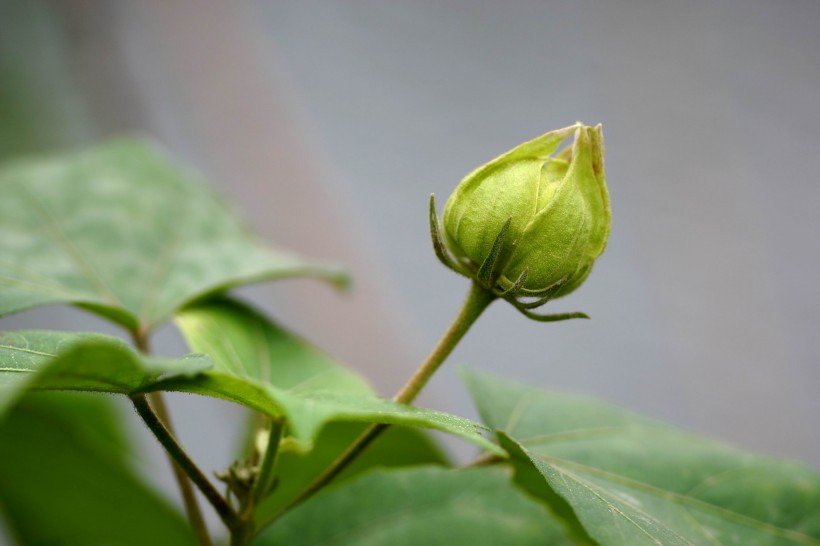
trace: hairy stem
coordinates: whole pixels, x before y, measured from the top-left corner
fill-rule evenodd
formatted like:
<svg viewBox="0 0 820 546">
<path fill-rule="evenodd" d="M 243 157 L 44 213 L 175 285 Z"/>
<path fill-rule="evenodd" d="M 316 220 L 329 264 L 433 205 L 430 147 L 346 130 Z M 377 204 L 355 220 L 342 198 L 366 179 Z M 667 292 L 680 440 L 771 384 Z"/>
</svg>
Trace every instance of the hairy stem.
<svg viewBox="0 0 820 546">
<path fill-rule="evenodd" d="M 213 546 L 205 522 L 191 483 L 182 467 L 167 453 L 179 489 L 182 496 L 186 514 L 201 546 Z M 148 409 L 155 413 L 159 421 L 173 438 L 174 434 L 168 411 L 161 393 L 155 392 L 149 395 L 151 404 Z M 151 354 L 148 332 L 141 329 L 132 333 L 134 343 L 138 350 L 144 354 Z"/>
<path fill-rule="evenodd" d="M 176 464 L 183 471 L 185 476 L 189 477 L 213 506 L 219 516 L 229 529 L 235 528 L 238 524 L 238 518 L 227 502 L 188 455 L 151 407 L 146 396 L 142 394 L 133 394 L 130 398 L 137 412 Z"/>
<path fill-rule="evenodd" d="M 432 351 L 408 381 L 396 394 L 392 399 L 396 402 L 407 404 L 412 402 L 476 320 L 495 298 L 494 294 L 474 282 L 460 311 Z M 349 466 L 365 449 L 390 426 L 386 424 L 374 424 L 367 428 L 341 455 L 279 514 L 283 513 L 300 504 L 327 485 Z"/>
<path fill-rule="evenodd" d="M 397 402 L 407 404 L 415 400 L 419 393 L 476 320 L 496 297 L 493 293 L 474 282 L 461 309 L 447 330 L 432 351 L 410 379 L 398 392 L 392 399 Z"/>
</svg>

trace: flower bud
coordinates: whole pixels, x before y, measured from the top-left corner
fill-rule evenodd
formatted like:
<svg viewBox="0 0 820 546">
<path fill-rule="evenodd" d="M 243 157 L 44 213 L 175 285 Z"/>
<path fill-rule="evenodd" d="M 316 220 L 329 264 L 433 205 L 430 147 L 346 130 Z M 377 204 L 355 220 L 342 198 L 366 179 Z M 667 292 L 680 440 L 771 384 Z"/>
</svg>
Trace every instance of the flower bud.
<svg viewBox="0 0 820 546">
<path fill-rule="evenodd" d="M 590 127 L 579 124 L 551 132 L 522 144 L 470 173 L 463 179 L 447 202 L 443 214 L 444 244 L 455 257 L 448 265 L 469 276 L 494 293 L 528 309 L 572 292 L 585 280 L 606 245 L 610 229 L 611 214 L 605 179 L 601 126 Z M 574 134 L 574 144 L 555 154 L 563 141 Z M 523 303 L 524 298 L 537 300 Z"/>
</svg>

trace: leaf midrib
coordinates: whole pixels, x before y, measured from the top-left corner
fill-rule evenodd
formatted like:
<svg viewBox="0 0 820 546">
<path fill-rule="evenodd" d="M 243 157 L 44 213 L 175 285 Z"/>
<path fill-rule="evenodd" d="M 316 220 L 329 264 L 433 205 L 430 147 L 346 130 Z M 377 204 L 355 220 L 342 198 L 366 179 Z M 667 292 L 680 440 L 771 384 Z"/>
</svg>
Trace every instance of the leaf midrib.
<svg viewBox="0 0 820 546">
<path fill-rule="evenodd" d="M 573 469 L 676 503 L 689 506 L 693 508 L 769 534 L 785 538 L 809 545 L 820 545 L 820 541 L 810 536 L 788 529 L 781 528 L 725 508 L 685 495 L 666 490 L 646 483 L 579 463 L 539 453 L 528 452 L 531 456 L 551 466 L 563 474 L 567 474 L 580 483 L 582 479 L 572 472 L 568 472 L 565 468 Z M 590 483 L 590 486 L 600 489 L 600 487 Z"/>
<path fill-rule="evenodd" d="M 12 351 L 19 352 L 52 358 L 56 358 L 58 355 L 53 354 L 22 347 L 18 347 L 2 344 L 0 344 L 0 349 L 4 349 Z"/>
<path fill-rule="evenodd" d="M 653 541 L 656 545 L 663 546 L 661 542 L 651 534 L 651 532 L 635 521 L 624 512 L 613 502 L 602 495 L 599 491 L 608 492 L 599 487 L 562 468 L 552 465 L 567 485 L 566 479 L 569 477 L 582 487 L 588 491 L 602 502 L 611 510 L 615 512 L 625 519 Z M 655 517 L 647 513 L 643 510 L 625 500 L 619 499 L 624 503 L 628 504 L 632 509 L 638 512 L 647 519 L 676 536 L 684 542 L 692 546 L 696 546 L 687 539 Z"/>
</svg>

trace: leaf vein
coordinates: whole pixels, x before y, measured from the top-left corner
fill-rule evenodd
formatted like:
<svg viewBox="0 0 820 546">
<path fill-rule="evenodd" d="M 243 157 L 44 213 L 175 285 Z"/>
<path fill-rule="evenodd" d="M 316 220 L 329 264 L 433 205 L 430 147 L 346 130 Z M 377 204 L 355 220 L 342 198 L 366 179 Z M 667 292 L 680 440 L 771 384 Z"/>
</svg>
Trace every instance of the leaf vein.
<svg viewBox="0 0 820 546">
<path fill-rule="evenodd" d="M 558 469 L 562 466 L 573 468 L 634 489 L 672 501 L 688 505 L 696 509 L 716 515 L 770 534 L 779 535 L 804 544 L 820 545 L 820 540 L 796 531 L 782 528 L 707 502 L 671 491 L 665 490 L 646 483 L 579 463 L 539 453 L 531 453 L 534 457 L 549 464 L 554 468 Z"/>
<path fill-rule="evenodd" d="M 107 286 L 101 277 L 90 263 L 85 260 L 80 252 L 71 242 L 62 230 L 57 220 L 44 203 L 36 198 L 23 183 L 17 183 L 22 195 L 30 201 L 31 207 L 43 220 L 51 237 L 74 263 L 78 269 L 98 291 L 100 296 L 110 305 L 121 307 L 119 300 Z"/>
</svg>

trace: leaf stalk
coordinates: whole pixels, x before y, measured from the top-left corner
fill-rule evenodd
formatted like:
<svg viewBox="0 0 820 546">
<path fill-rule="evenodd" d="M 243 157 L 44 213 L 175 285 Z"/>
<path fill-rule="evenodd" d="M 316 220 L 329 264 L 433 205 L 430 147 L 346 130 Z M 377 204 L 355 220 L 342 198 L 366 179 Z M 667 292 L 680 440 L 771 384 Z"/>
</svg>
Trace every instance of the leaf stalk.
<svg viewBox="0 0 820 546">
<path fill-rule="evenodd" d="M 148 422 L 138 407 L 137 411 L 158 439 L 166 448 L 166 452 L 182 497 L 187 517 L 194 531 L 201 546 L 213 546 L 212 542 L 203 516 L 190 481 L 184 469 L 171 454 L 163 441 Z M 168 410 L 162 394 L 157 391 L 149 394 L 150 404 L 145 399 L 145 395 L 137 395 L 145 401 L 147 412 L 154 416 L 159 424 L 176 444 L 198 473 L 203 474 L 176 441 Z M 143 328 L 132 332 L 133 343 L 139 351 L 146 355 L 151 353 L 148 330 Z M 131 396 L 133 403 L 135 397 Z"/>
<path fill-rule="evenodd" d="M 130 398 L 137 412 L 145 423 L 175 462 L 199 489 L 206 498 L 210 502 L 225 525 L 230 529 L 235 528 L 240 522 L 235 512 L 188 455 L 164 424 L 149 403 L 146 394 L 133 394 Z"/>
</svg>

